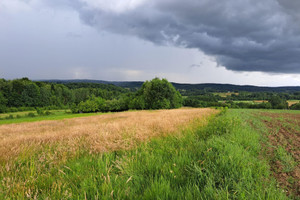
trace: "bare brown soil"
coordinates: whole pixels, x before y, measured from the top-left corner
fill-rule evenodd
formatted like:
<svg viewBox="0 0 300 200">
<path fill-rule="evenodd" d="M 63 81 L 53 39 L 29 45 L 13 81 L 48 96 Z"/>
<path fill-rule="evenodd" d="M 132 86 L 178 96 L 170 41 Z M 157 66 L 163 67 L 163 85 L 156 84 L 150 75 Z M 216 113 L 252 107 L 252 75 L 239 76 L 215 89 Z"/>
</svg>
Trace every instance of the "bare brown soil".
<svg viewBox="0 0 300 200">
<path fill-rule="evenodd" d="M 205 124 L 207 117 L 219 111 L 212 109 L 194 109 L 184 108 L 184 109 L 149 111 L 140 111 L 116 113 L 94 116 L 60 120 L 54 121 L 45 121 L 25 123 L 0 125 L 0 161 L 10 160 L 28 152 L 36 151 L 45 152 L 45 149 L 54 148 L 56 154 L 62 156 L 67 153 L 78 151 L 81 147 L 92 152 L 102 152 L 106 151 L 132 148 L 140 142 L 148 140 L 153 137 L 165 136 L 169 134 L 174 134 L 178 133 L 187 126 L 191 127 L 196 120 Z"/>
<path fill-rule="evenodd" d="M 286 188 L 288 194 L 293 194 L 300 197 L 300 135 L 299 131 L 300 121 L 300 114 L 276 113 L 269 113 L 264 112 L 258 114 L 264 116 L 271 118 L 270 120 L 263 120 L 263 121 L 269 129 L 271 134 L 267 135 L 269 142 L 272 146 L 268 146 L 266 150 L 267 154 L 271 157 L 275 157 L 275 151 L 278 146 L 284 147 L 286 151 L 292 155 L 297 164 L 293 171 L 285 172 L 283 164 L 279 161 L 275 159 L 271 162 L 271 169 L 275 177 L 282 188 Z"/>
</svg>

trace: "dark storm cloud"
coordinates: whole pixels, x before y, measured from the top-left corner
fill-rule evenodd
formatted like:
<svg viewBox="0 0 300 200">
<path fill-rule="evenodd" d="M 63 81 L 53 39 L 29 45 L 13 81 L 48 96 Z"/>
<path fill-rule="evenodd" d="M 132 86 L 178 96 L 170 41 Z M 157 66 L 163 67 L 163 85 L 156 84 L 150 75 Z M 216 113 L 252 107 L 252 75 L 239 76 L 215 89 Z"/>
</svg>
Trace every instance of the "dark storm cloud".
<svg viewBox="0 0 300 200">
<path fill-rule="evenodd" d="M 97 7 L 92 0 L 87 0 L 72 5 L 79 13 L 82 21 L 87 24 L 96 28 L 101 31 L 107 31 L 120 34 L 125 34 L 135 36 L 152 42 L 159 45 L 174 45 L 189 48 L 197 48 L 209 55 L 214 56 L 219 65 L 223 65 L 228 69 L 239 71 L 255 71 L 270 72 L 293 73 L 300 73 L 300 3 L 296 0 L 222 0 L 218 1 L 206 0 L 149 0 L 135 7 L 120 9 Z"/>
</svg>

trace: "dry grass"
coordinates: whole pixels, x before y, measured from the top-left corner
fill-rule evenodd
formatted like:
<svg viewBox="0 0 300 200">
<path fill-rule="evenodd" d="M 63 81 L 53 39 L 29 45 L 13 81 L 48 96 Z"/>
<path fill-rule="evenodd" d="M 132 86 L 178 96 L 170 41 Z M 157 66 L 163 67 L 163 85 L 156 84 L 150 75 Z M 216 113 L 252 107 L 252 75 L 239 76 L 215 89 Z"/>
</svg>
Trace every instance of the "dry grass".
<svg viewBox="0 0 300 200">
<path fill-rule="evenodd" d="M 141 111 L 117 113 L 96 116 L 84 117 L 54 121 L 46 121 L 26 123 L 2 125 L 0 127 L 0 160 L 4 161 L 10 159 L 16 158 L 19 154 L 26 154 L 26 152 L 41 151 L 45 148 L 55 148 L 58 154 L 66 152 L 75 152 L 81 148 L 85 148 L 92 152 L 102 152 L 112 150 L 126 149 L 131 148 L 140 142 L 149 140 L 150 137 L 164 136 L 168 134 L 173 134 L 180 133 L 182 129 L 192 125 L 195 120 L 205 122 L 207 117 L 218 112 L 217 110 L 209 109 L 191 109 L 185 108 L 183 109 L 151 111 Z"/>
<path fill-rule="evenodd" d="M 295 104 L 300 103 L 300 101 L 298 100 L 288 100 L 287 103 L 288 101 L 288 106 L 291 106 Z"/>
</svg>

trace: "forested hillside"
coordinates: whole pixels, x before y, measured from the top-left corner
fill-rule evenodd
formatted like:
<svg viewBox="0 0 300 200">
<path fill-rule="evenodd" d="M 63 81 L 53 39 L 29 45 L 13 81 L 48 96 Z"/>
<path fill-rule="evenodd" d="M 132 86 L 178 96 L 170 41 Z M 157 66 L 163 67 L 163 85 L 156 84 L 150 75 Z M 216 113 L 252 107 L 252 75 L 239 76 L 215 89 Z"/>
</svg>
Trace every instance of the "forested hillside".
<svg viewBox="0 0 300 200">
<path fill-rule="evenodd" d="M 213 83 L 193 84 L 187 84 L 171 82 L 176 89 L 181 91 L 181 92 L 185 91 L 197 94 L 198 93 L 203 91 L 208 92 L 226 92 L 230 91 L 234 92 L 234 91 L 257 92 L 264 92 L 283 93 L 287 93 L 300 92 L 300 86 L 296 86 L 274 87 L 267 87 L 247 85 L 220 84 Z M 76 79 L 72 80 L 42 80 L 44 81 L 54 83 L 66 84 L 71 83 L 99 83 L 110 84 L 133 90 L 139 89 L 142 85 L 145 82 L 139 81 L 109 81 L 97 80 L 79 79 Z"/>
<path fill-rule="evenodd" d="M 34 82 L 25 77 L 21 79 L 9 80 L 0 79 L 0 111 L 4 111 L 5 107 L 9 108 L 9 110 L 13 111 L 16 109 L 21 110 L 26 108 L 24 107 L 41 107 L 62 108 L 71 106 L 73 104 L 77 104 L 88 99 L 93 96 L 96 97 L 100 97 L 106 100 L 111 100 L 119 97 L 124 94 L 129 92 L 125 89 L 113 85 L 103 84 L 76 83 L 64 84 L 59 84 L 43 82 Z"/>
</svg>

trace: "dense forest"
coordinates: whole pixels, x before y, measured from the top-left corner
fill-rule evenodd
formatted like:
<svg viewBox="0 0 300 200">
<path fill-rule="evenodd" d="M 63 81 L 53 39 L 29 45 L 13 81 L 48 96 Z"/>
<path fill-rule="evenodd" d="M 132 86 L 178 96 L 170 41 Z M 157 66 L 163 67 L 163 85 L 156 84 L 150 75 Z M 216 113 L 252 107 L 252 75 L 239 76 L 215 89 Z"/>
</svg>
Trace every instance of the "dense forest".
<svg viewBox="0 0 300 200">
<path fill-rule="evenodd" d="M 300 100 L 300 92 L 298 87 L 287 87 L 273 88 L 249 86 L 239 86 L 215 84 L 197 84 L 195 85 L 170 83 L 165 79 L 156 78 L 150 81 L 142 82 L 108 82 L 102 81 L 96 82 L 83 80 L 65 81 L 32 81 L 26 78 L 11 80 L 0 79 L 0 112 L 10 112 L 30 110 L 35 110 L 38 108 L 49 109 L 70 109 L 74 112 L 108 112 L 123 111 L 131 109 L 164 109 L 177 108 L 182 106 L 197 107 L 220 107 L 243 108 L 286 109 L 300 109 L 300 104 L 296 103 L 289 106 L 286 100 Z M 259 101 L 254 104 L 246 101 Z M 248 91 L 255 88 L 259 91 Z M 220 92 L 226 92 L 226 95 L 221 95 Z M 235 90 L 239 88 L 247 91 Z"/>
<path fill-rule="evenodd" d="M 0 112 L 8 111 L 25 110 L 29 108 L 36 107 L 46 107 L 54 109 L 59 108 L 67 108 L 74 104 L 79 104 L 80 102 L 88 100 L 91 96 L 100 97 L 106 100 L 110 100 L 118 98 L 122 95 L 127 93 L 126 89 L 121 88 L 113 85 L 101 84 L 93 84 L 91 85 L 87 83 L 73 84 L 57 84 L 42 82 L 34 82 L 25 77 L 21 79 L 9 80 L 0 79 Z"/>
</svg>

